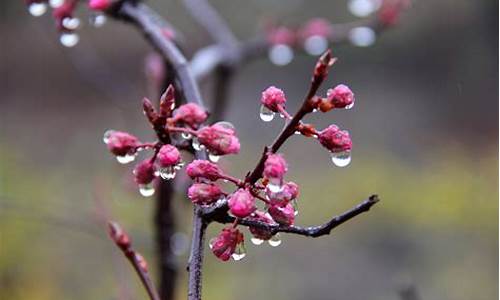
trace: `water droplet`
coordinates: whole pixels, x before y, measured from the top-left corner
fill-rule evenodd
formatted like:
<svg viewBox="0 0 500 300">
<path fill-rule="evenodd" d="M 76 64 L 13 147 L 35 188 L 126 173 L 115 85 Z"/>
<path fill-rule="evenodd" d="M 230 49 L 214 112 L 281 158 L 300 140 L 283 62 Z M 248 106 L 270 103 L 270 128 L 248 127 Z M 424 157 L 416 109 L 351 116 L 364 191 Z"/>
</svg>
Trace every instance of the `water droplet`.
<svg viewBox="0 0 500 300">
<path fill-rule="evenodd" d="M 106 23 L 107 19 L 105 15 L 100 13 L 96 13 L 96 14 L 91 15 L 89 21 L 91 25 L 97 28 L 101 27 Z"/>
<path fill-rule="evenodd" d="M 60 41 L 63 46 L 68 47 L 72 47 L 76 45 L 79 41 L 79 36 L 75 33 L 62 33 L 60 37 Z"/>
<path fill-rule="evenodd" d="M 160 168 L 158 172 L 160 177 L 163 179 L 168 180 L 174 179 L 176 175 L 176 171 L 175 167 L 171 166 L 170 167 Z"/>
<path fill-rule="evenodd" d="M 192 141 L 192 145 L 194 149 L 194 150 L 199 151 L 200 151 L 205 148 L 204 147 L 199 141 L 197 138 L 193 138 Z"/>
<path fill-rule="evenodd" d="M 297 135 L 301 135 L 301 132 L 299 131 L 295 131 L 294 134 Z"/>
<path fill-rule="evenodd" d="M 242 259 L 246 256 L 246 252 L 244 247 L 243 244 L 239 244 L 236 249 L 235 251 L 232 255 L 233 260 L 238 261 Z"/>
<path fill-rule="evenodd" d="M 354 46 L 365 47 L 371 46 L 375 42 L 376 38 L 375 32 L 374 32 L 373 28 L 361 26 L 363 27 L 357 27 L 352 29 L 349 33 L 349 39 Z"/>
<path fill-rule="evenodd" d="M 272 46 L 270 50 L 269 51 L 268 56 L 271 62 L 276 65 L 281 66 L 287 65 L 288 64 L 293 60 L 294 54 L 292 49 L 290 46 L 283 44 L 278 44 L 273 46 Z"/>
<path fill-rule="evenodd" d="M 325 52 L 328 47 L 328 40 L 323 36 L 318 35 L 314 35 L 307 38 L 304 43 L 304 48 L 307 53 L 311 55 L 319 55 Z"/>
<path fill-rule="evenodd" d="M 121 164 L 127 164 L 134 161 L 136 156 L 134 155 L 136 154 L 128 154 L 124 156 L 116 156 L 117 161 Z"/>
<path fill-rule="evenodd" d="M 77 29 L 80 25 L 80 20 L 77 18 L 76 18 L 67 17 L 62 20 L 62 24 L 66 29 L 73 30 Z"/>
<path fill-rule="evenodd" d="M 113 130 L 108 130 L 104 133 L 103 138 L 103 142 L 106 144 L 108 144 L 109 140 L 111 136 L 115 131 Z"/>
<path fill-rule="evenodd" d="M 183 165 L 184 167 L 184 162 L 181 162 L 176 165 L 174 167 L 175 170 L 179 170 L 182 169 Z"/>
<path fill-rule="evenodd" d="M 334 164 L 339 167 L 344 167 L 348 165 L 351 161 L 351 152 L 349 151 L 342 151 L 340 152 L 332 152 L 331 155 L 331 159 Z"/>
<path fill-rule="evenodd" d="M 295 200 L 292 200 L 292 205 L 294 209 L 294 214 L 296 217 L 299 213 L 298 208 L 298 203 L 297 199 L 293 199 Z"/>
<path fill-rule="evenodd" d="M 272 238 L 268 240 L 269 245 L 273 247 L 275 247 L 279 246 L 282 242 L 282 240 L 280 238 L 279 234 L 277 234 L 272 237 Z"/>
<path fill-rule="evenodd" d="M 153 195 L 155 191 L 155 190 L 152 184 L 148 184 L 144 185 L 139 185 L 139 191 L 141 195 L 145 197 L 149 197 Z"/>
<path fill-rule="evenodd" d="M 219 121 L 221 122 L 217 122 L 213 125 L 218 125 L 224 128 L 229 129 L 235 130 L 235 126 L 230 122 L 224 121 Z"/>
<path fill-rule="evenodd" d="M 354 102 L 350 103 L 352 104 L 346 106 L 345 109 L 349 109 L 353 108 L 354 104 Z"/>
<path fill-rule="evenodd" d="M 47 6 L 45 3 L 41 2 L 42 3 L 33 3 L 29 5 L 28 10 L 31 15 L 35 17 L 38 17 L 44 15 L 47 10 Z"/>
<path fill-rule="evenodd" d="M 49 0 L 49 4 L 52 8 L 56 8 L 61 6 L 64 2 L 64 0 Z"/>
<path fill-rule="evenodd" d="M 210 153 L 209 152 L 208 157 L 211 162 L 217 163 L 220 159 L 220 156 L 219 155 L 215 155 L 215 154 Z"/>
<path fill-rule="evenodd" d="M 254 245 L 261 245 L 264 241 L 264 240 L 253 237 L 252 236 L 251 241 Z"/>
<path fill-rule="evenodd" d="M 260 116 L 261 120 L 265 122 L 269 122 L 273 120 L 275 115 L 275 113 L 266 107 L 267 106 L 261 105 L 260 110 Z"/>
<path fill-rule="evenodd" d="M 181 135 L 182 138 L 187 140 L 192 138 L 192 135 L 189 133 L 185 132 L 184 131 Z"/>
<path fill-rule="evenodd" d="M 277 185 L 277 183 L 269 182 L 269 185 L 268 183 L 267 188 L 273 193 L 277 193 L 282 191 L 283 190 L 283 186 L 278 183 Z"/>
</svg>

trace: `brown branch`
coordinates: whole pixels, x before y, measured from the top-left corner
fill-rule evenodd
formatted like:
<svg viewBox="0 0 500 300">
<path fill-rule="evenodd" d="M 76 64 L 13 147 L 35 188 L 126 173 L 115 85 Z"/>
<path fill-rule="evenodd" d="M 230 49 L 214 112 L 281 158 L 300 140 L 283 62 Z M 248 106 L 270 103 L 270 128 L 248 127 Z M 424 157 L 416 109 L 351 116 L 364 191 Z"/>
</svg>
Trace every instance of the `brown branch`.
<svg viewBox="0 0 500 300">
<path fill-rule="evenodd" d="M 329 234 L 335 228 L 353 218 L 364 212 L 366 212 L 379 201 L 378 195 L 373 195 L 353 208 L 340 215 L 334 217 L 329 221 L 319 226 L 303 227 L 296 226 L 272 225 L 262 222 L 246 219 L 238 219 L 237 220 L 238 224 L 249 227 L 254 227 L 266 230 L 274 234 L 281 232 L 313 237 L 318 237 Z M 237 219 L 224 213 L 222 216 L 216 216 L 212 215 L 213 220 L 220 223 L 232 223 Z"/>
</svg>

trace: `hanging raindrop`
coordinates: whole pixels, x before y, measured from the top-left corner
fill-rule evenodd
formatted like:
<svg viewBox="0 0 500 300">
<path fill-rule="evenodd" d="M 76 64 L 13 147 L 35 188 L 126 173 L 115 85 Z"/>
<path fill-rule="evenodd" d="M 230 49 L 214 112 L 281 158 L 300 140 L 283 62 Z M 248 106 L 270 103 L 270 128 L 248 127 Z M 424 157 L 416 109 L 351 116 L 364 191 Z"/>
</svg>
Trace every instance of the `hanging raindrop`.
<svg viewBox="0 0 500 300">
<path fill-rule="evenodd" d="M 192 135 L 189 133 L 185 132 L 184 131 L 181 135 L 182 138 L 186 140 L 188 140 L 192 138 Z"/>
<path fill-rule="evenodd" d="M 104 14 L 96 13 L 97 14 L 92 14 L 89 19 L 90 24 L 95 27 L 97 28 L 101 27 L 106 23 L 107 19 L 105 15 Z"/>
<path fill-rule="evenodd" d="M 269 245 L 273 247 L 275 247 L 279 246 L 282 242 L 280 238 L 279 233 L 275 235 L 270 239 L 268 241 Z"/>
<path fill-rule="evenodd" d="M 227 129 L 231 129 L 234 130 L 235 128 L 235 127 L 232 123 L 225 121 L 219 121 L 221 122 L 217 122 L 213 125 L 217 125 Z"/>
<path fill-rule="evenodd" d="M 109 142 L 109 140 L 111 136 L 115 131 L 113 130 L 108 130 L 104 133 L 103 138 L 103 142 L 106 144 L 110 143 Z"/>
<path fill-rule="evenodd" d="M 79 41 L 79 37 L 76 33 L 72 33 L 62 33 L 60 36 L 60 41 L 63 46 L 68 47 L 72 47 L 76 45 Z"/>
<path fill-rule="evenodd" d="M 349 109 L 353 108 L 354 104 L 354 102 L 352 102 L 352 103 L 346 106 L 345 109 Z"/>
<path fill-rule="evenodd" d="M 192 141 L 192 145 L 194 149 L 194 150 L 199 151 L 201 151 L 204 147 L 199 141 L 197 138 L 193 138 Z"/>
<path fill-rule="evenodd" d="M 151 184 L 139 185 L 139 191 L 141 195 L 145 197 L 149 197 L 153 195 L 155 191 L 155 190 L 152 184 L 150 183 Z"/>
<path fill-rule="evenodd" d="M 236 249 L 234 253 L 232 255 L 233 260 L 238 261 L 242 259 L 246 256 L 246 252 L 244 246 L 241 244 L 239 244 Z"/>
<path fill-rule="evenodd" d="M 136 154 L 127 154 L 124 156 L 116 156 L 117 161 L 121 164 L 127 164 L 134 161 L 136 156 L 134 155 Z"/>
<path fill-rule="evenodd" d="M 264 241 L 264 240 L 253 237 L 252 236 L 251 241 L 254 245 L 261 245 Z"/>
<path fill-rule="evenodd" d="M 215 155 L 215 154 L 210 153 L 209 152 L 208 157 L 211 162 L 217 163 L 220 159 L 220 156 L 219 155 Z"/>
<path fill-rule="evenodd" d="M 35 2 L 35 3 L 30 4 L 28 8 L 29 13 L 33 16 L 36 17 L 42 16 L 47 10 L 47 6 L 46 4 L 42 2 L 38 3 Z"/>
<path fill-rule="evenodd" d="M 175 167 L 171 166 L 168 167 L 162 168 L 160 168 L 158 172 L 160 177 L 165 180 L 170 180 L 176 177 L 176 171 Z"/>
<path fill-rule="evenodd" d="M 49 0 L 49 4 L 52 8 L 56 8 L 61 6 L 64 2 L 64 0 Z"/>
<path fill-rule="evenodd" d="M 328 40 L 323 36 L 318 35 L 314 35 L 307 38 L 304 43 L 304 48 L 306 52 L 310 55 L 319 55 L 325 52 L 328 47 Z"/>
<path fill-rule="evenodd" d="M 339 167 L 344 167 L 348 165 L 351 161 L 351 152 L 349 151 L 342 151 L 340 152 L 332 152 L 331 155 L 331 159 L 334 164 Z"/>
<path fill-rule="evenodd" d="M 272 46 L 268 53 L 269 58 L 272 63 L 279 66 L 283 66 L 288 64 L 293 60 L 294 56 L 293 50 L 290 46 L 283 44 L 278 44 L 273 46 Z"/>
<path fill-rule="evenodd" d="M 70 30 L 74 30 L 78 28 L 80 25 L 80 20 L 77 18 L 75 18 L 67 17 L 63 19 L 62 22 L 63 27 Z"/>
<path fill-rule="evenodd" d="M 260 110 L 260 116 L 261 120 L 265 122 L 269 122 L 273 120 L 275 115 L 275 113 L 266 107 L 267 106 L 261 105 Z"/>
<path fill-rule="evenodd" d="M 266 187 L 273 193 L 277 193 L 282 191 L 283 190 L 283 186 L 282 185 L 278 183 L 273 183 L 271 180 Z"/>
</svg>

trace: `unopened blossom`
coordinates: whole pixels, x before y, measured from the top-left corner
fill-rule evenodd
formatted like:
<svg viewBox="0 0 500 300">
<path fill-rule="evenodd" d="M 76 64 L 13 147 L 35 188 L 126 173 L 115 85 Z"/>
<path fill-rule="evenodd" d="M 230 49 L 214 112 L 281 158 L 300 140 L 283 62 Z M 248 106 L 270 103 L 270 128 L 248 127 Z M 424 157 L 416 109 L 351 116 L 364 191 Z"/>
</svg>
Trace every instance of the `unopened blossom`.
<svg viewBox="0 0 500 300">
<path fill-rule="evenodd" d="M 111 222 L 108 222 L 108 232 L 111 239 L 122 249 L 126 249 L 130 247 L 131 241 L 129 236 L 128 235 L 122 228 L 118 223 L 109 221 Z"/>
<path fill-rule="evenodd" d="M 240 218 L 244 218 L 251 214 L 256 209 L 255 204 L 255 200 L 251 193 L 246 189 L 239 189 L 231 195 L 228 201 L 228 205 L 231 213 L 235 216 Z"/>
<path fill-rule="evenodd" d="M 215 164 L 211 162 L 204 160 L 193 160 L 186 168 L 186 172 L 189 177 L 193 179 L 202 178 L 214 181 L 220 178 L 223 173 L 221 169 Z"/>
<path fill-rule="evenodd" d="M 140 144 L 139 140 L 134 136 L 128 133 L 119 131 L 108 131 L 105 135 L 105 141 L 110 152 L 117 156 L 123 156 L 134 153 L 136 151 L 136 147 Z"/>
<path fill-rule="evenodd" d="M 249 226 L 249 230 L 254 237 L 258 239 L 264 240 L 268 240 L 272 238 L 273 234 L 268 230 L 261 228 L 253 226 Z M 257 221 L 271 225 L 276 224 L 272 218 L 267 214 L 264 212 L 260 211 L 256 211 L 248 217 L 248 219 L 253 221 Z"/>
<path fill-rule="evenodd" d="M 281 154 L 270 154 L 265 161 L 263 175 L 268 178 L 274 183 L 281 183 L 285 174 L 288 169 L 287 164 L 285 160 Z"/>
<path fill-rule="evenodd" d="M 279 112 L 278 106 L 280 106 L 284 107 L 284 106 L 286 102 L 286 97 L 284 93 L 281 89 L 275 87 L 275 86 L 271 86 L 262 92 L 261 101 L 262 105 L 263 105 L 270 110 L 274 112 Z"/>
<path fill-rule="evenodd" d="M 180 163 L 181 159 L 181 155 L 179 151 L 176 147 L 169 144 L 166 144 L 161 147 L 158 153 L 157 157 L 157 161 L 160 167 L 164 168 L 174 166 Z"/>
<path fill-rule="evenodd" d="M 327 91 L 327 98 L 322 100 L 319 105 L 319 109 L 323 112 L 326 112 L 334 108 L 347 108 L 351 107 L 354 103 L 355 99 L 353 93 L 348 86 L 341 84 L 334 88 Z"/>
<path fill-rule="evenodd" d="M 218 124 L 214 124 L 214 125 L 201 128 L 198 132 L 198 136 L 197 137 L 199 142 L 206 147 L 209 152 L 215 155 L 220 155 L 235 154 L 239 153 L 240 147 L 240 143 L 238 138 L 234 129 L 226 127 L 222 125 Z"/>
<path fill-rule="evenodd" d="M 194 103 L 189 103 L 182 105 L 174 111 L 174 121 L 179 121 L 183 123 L 192 127 L 196 127 L 205 122 L 208 116 L 207 112 L 203 108 L 198 105 Z"/>
<path fill-rule="evenodd" d="M 281 205 L 271 205 L 268 209 L 269 214 L 270 214 L 274 221 L 280 224 L 284 225 L 289 226 L 294 224 L 295 216 L 295 210 L 292 204 L 289 203 L 283 206 Z"/>
<path fill-rule="evenodd" d="M 300 30 L 300 37 L 303 39 L 307 39 L 308 37 L 315 36 L 328 37 L 332 32 L 332 27 L 330 22 L 324 19 L 320 18 L 314 18 L 306 23 Z"/>
<path fill-rule="evenodd" d="M 283 205 L 297 198 L 299 193 L 299 188 L 297 184 L 293 182 L 286 182 L 282 187 L 282 189 L 276 192 L 271 191 L 270 189 L 266 189 L 266 195 L 272 205 Z"/>
<path fill-rule="evenodd" d="M 238 245 L 244 243 L 244 237 L 242 233 L 238 229 L 231 227 L 225 227 L 217 237 L 213 238 L 210 242 L 210 247 L 215 256 L 224 261 L 229 260 L 235 251 Z"/>
<path fill-rule="evenodd" d="M 156 168 L 152 162 L 148 159 L 146 159 L 135 166 L 133 173 L 134 174 L 136 183 L 142 185 L 148 184 L 152 182 L 156 177 L 155 172 L 156 174 Z"/>
<path fill-rule="evenodd" d="M 319 133 L 318 138 L 320 143 L 331 152 L 335 152 L 350 151 L 352 148 L 352 142 L 348 132 L 346 131 L 340 130 L 338 126 L 334 125 L 331 125 Z"/>
<path fill-rule="evenodd" d="M 109 8 L 111 4 L 111 0 L 89 0 L 88 5 L 90 9 L 99 11 L 103 11 Z"/>
<path fill-rule="evenodd" d="M 192 202 L 196 204 L 207 205 L 212 203 L 220 199 L 225 194 L 222 190 L 218 185 L 211 183 L 193 183 L 188 190 L 188 197 Z"/>
</svg>

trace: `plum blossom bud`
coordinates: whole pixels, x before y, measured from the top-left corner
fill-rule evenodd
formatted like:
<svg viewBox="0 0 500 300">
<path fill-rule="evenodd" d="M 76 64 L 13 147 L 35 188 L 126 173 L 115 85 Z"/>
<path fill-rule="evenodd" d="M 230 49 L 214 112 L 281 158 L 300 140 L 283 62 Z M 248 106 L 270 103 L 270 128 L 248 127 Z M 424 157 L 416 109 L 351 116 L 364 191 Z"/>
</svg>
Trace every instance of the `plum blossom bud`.
<svg viewBox="0 0 500 300">
<path fill-rule="evenodd" d="M 278 106 L 283 106 L 283 108 L 286 102 L 286 98 L 284 93 L 281 89 L 274 87 L 276 86 L 271 86 L 266 89 L 266 90 L 262 92 L 261 102 L 265 107 L 274 112 L 279 112 Z"/>
<path fill-rule="evenodd" d="M 161 147 L 158 153 L 157 158 L 158 163 L 161 168 L 164 168 L 174 166 L 180 163 L 181 159 L 181 156 L 179 150 L 175 147 L 169 144 L 166 144 Z"/>
<path fill-rule="evenodd" d="M 285 160 L 281 154 L 269 154 L 265 162 L 264 167 L 263 175 L 267 178 L 269 178 L 272 183 L 277 184 L 281 184 L 284 176 L 288 169 L 287 164 Z"/>
<path fill-rule="evenodd" d="M 193 179 L 200 178 L 204 178 L 213 181 L 215 181 L 220 178 L 223 173 L 221 169 L 215 164 L 211 162 L 204 160 L 193 160 L 186 168 L 186 172 L 189 177 Z"/>
<path fill-rule="evenodd" d="M 133 173 L 134 174 L 136 183 L 140 185 L 145 185 L 151 183 L 156 177 L 155 172 L 156 174 L 156 168 L 152 162 L 148 159 L 146 159 L 135 166 Z"/>
<path fill-rule="evenodd" d="M 155 123 L 158 118 L 158 114 L 151 101 L 147 98 L 143 98 L 143 109 L 144 113 L 148 119 L 151 124 L 155 124 Z"/>
<path fill-rule="evenodd" d="M 143 272 L 148 272 L 148 265 L 145 259 L 140 253 L 134 252 L 134 259 Z"/>
<path fill-rule="evenodd" d="M 182 105 L 174 111 L 174 121 L 179 121 L 184 123 L 192 127 L 196 127 L 206 121 L 208 114 L 203 108 L 198 105 L 194 103 L 189 103 Z"/>
<path fill-rule="evenodd" d="M 272 218 L 269 215 L 264 212 L 260 211 L 256 211 L 247 218 L 254 221 L 257 221 L 271 225 L 276 224 Z M 268 230 L 257 227 L 253 227 L 251 226 L 250 225 L 249 230 L 254 237 L 261 240 L 268 240 L 272 238 L 273 234 Z"/>
<path fill-rule="evenodd" d="M 103 11 L 107 9 L 111 6 L 111 0 L 89 0 L 88 5 L 90 9 L 98 11 Z"/>
<path fill-rule="evenodd" d="M 292 204 L 289 203 L 283 206 L 279 205 L 271 205 L 268 209 L 269 214 L 270 214 L 274 221 L 278 223 L 283 225 L 290 226 L 294 224 L 295 214 L 295 210 Z"/>
<path fill-rule="evenodd" d="M 244 240 L 244 236 L 238 229 L 231 227 L 225 227 L 217 237 L 213 238 L 210 242 L 210 247 L 215 256 L 222 260 L 222 261 L 226 261 L 230 259 L 233 254 L 235 253 L 236 249 L 239 244 L 243 244 Z"/>
<path fill-rule="evenodd" d="M 334 108 L 349 108 L 353 106 L 355 100 L 354 95 L 348 86 L 341 84 L 334 88 L 327 91 L 327 98 L 322 100 L 319 105 L 319 109 L 323 112 L 326 112 Z"/>
<path fill-rule="evenodd" d="M 284 184 L 282 189 L 276 192 L 271 191 L 270 189 L 266 189 L 266 195 L 270 201 L 271 205 L 282 205 L 282 206 L 297 198 L 299 194 L 299 188 L 297 184 L 293 182 L 286 182 L 288 183 Z"/>
<path fill-rule="evenodd" d="M 244 218 L 251 214 L 256 208 L 255 205 L 255 199 L 248 190 L 244 189 L 239 189 L 231 195 L 229 199 L 228 204 L 231 213 L 235 216 L 240 218 Z"/>
<path fill-rule="evenodd" d="M 240 149 L 240 144 L 234 129 L 223 126 L 224 125 L 215 124 L 214 125 L 201 128 L 198 132 L 198 141 L 206 147 L 209 152 L 215 155 L 238 154 Z"/>
<path fill-rule="evenodd" d="M 165 92 L 162 95 L 160 99 L 160 115 L 164 117 L 169 116 L 171 112 L 175 106 L 175 90 L 173 85 L 169 85 Z M 163 66 L 163 62 L 161 65 Z"/>
<path fill-rule="evenodd" d="M 125 132 L 117 131 L 110 130 L 105 133 L 104 139 L 110 152 L 117 156 L 124 156 L 128 154 L 132 154 L 136 152 L 136 147 L 138 147 L 140 143 L 138 139 L 134 136 L 130 134 Z"/>
<path fill-rule="evenodd" d="M 335 152 L 350 151 L 352 148 L 352 142 L 348 132 L 340 130 L 338 126 L 335 125 L 331 125 L 319 133 L 318 138 L 321 144 L 331 152 Z"/>
<path fill-rule="evenodd" d="M 331 51 L 329 50 L 328 50 L 319 58 L 317 62 L 313 73 L 315 78 L 320 78 L 324 80 L 328 74 L 329 68 L 335 63 L 336 59 L 336 58 L 332 57 Z"/>
<path fill-rule="evenodd" d="M 126 249 L 130 247 L 131 243 L 130 239 L 128 235 L 121 227 L 118 223 L 110 221 L 109 223 L 108 221 L 108 232 L 110 237 L 115 243 L 118 246 L 122 249 Z"/>
<path fill-rule="evenodd" d="M 211 183 L 194 183 L 189 187 L 188 192 L 188 197 L 192 202 L 196 204 L 207 205 L 212 203 L 220 199 L 224 194 L 220 187 L 218 185 Z"/>
</svg>

